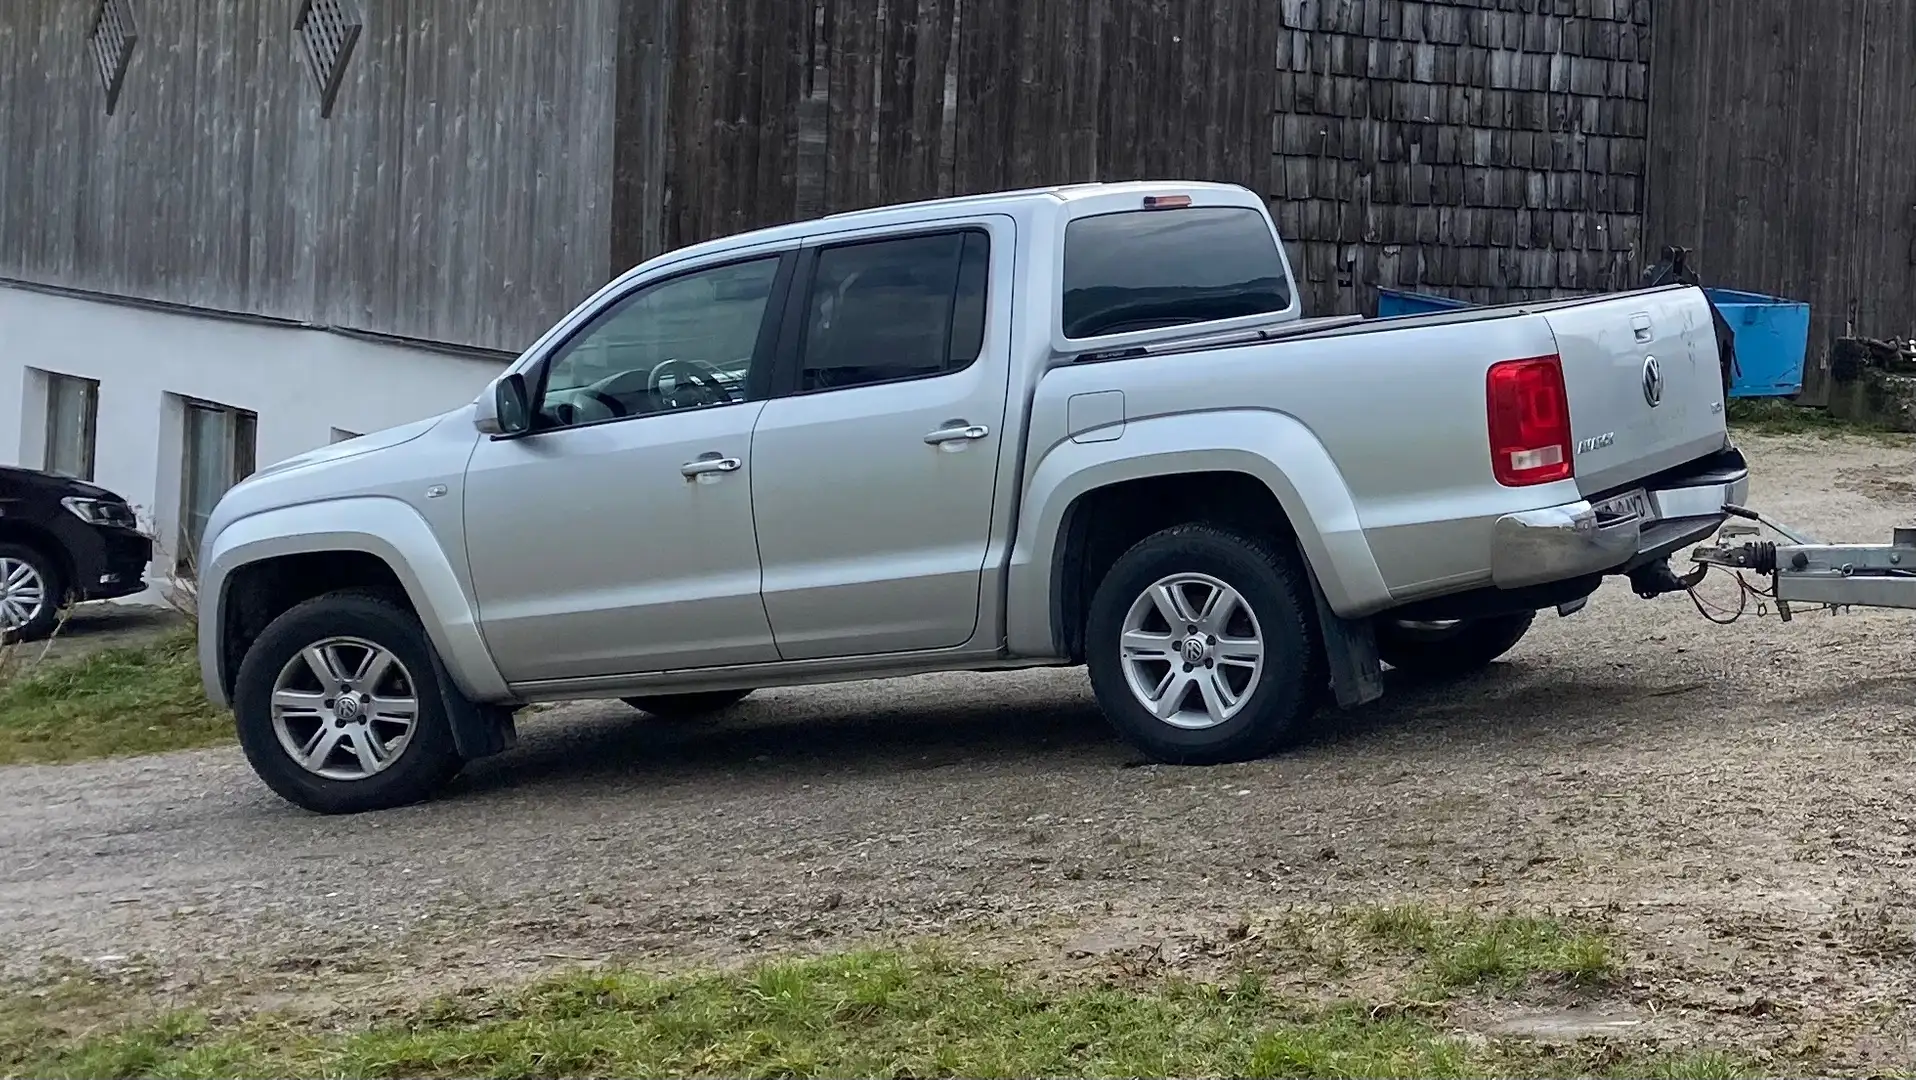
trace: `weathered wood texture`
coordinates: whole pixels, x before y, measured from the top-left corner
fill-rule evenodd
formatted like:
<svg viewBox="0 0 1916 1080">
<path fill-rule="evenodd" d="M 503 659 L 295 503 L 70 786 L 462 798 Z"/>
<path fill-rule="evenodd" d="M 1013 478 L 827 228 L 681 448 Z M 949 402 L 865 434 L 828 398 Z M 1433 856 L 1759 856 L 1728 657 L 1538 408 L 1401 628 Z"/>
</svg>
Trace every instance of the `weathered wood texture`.
<svg viewBox="0 0 1916 1080">
<path fill-rule="evenodd" d="M 1077 0 L 629 0 L 620 71 L 625 72 L 613 261 L 622 266 L 660 249 L 762 225 L 889 201 L 1021 186 L 1136 177 L 1186 177 L 1243 183 L 1271 199 L 1314 312 L 1373 310 L 1376 284 L 1397 284 L 1487 301 L 1622 285 L 1638 268 L 1647 84 L 1649 0 Z"/>
<path fill-rule="evenodd" d="M 1281 0 L 1287 33 L 1278 50 L 1276 168 L 1269 194 L 1283 234 L 1293 238 L 1307 297 L 1318 311 L 1373 310 L 1376 285 L 1415 288 L 1484 303 L 1616 288 L 1632 281 L 1638 269 L 1647 115 L 1650 4 L 1645 0 L 1452 0 L 1446 3 Z"/>
<path fill-rule="evenodd" d="M 1031 3 L 1026 0 L 628 0 L 622 43 L 619 169 L 615 185 L 614 262 L 624 266 L 663 249 L 751 228 L 894 201 L 1066 182 L 1149 176 L 1219 178 L 1264 187 L 1270 175 L 1272 62 L 1281 25 L 1269 0 L 1078 0 L 1072 3 Z"/>
<path fill-rule="evenodd" d="M 1782 295 L 1811 304 L 1812 326 L 1803 400 L 1820 405 L 1825 396 L 1829 345 L 1845 334 L 1884 338 L 1916 336 L 1916 34 L 1916 2 L 1895 0 L 1659 0 L 1655 37 L 1654 110 L 1645 238 L 1654 246 L 1678 244 L 1695 249 L 1698 269 L 1708 283 Z"/>
<path fill-rule="evenodd" d="M 555 5 L 512 0 L 356 0 L 364 23 L 330 119 L 319 117 L 318 92 L 292 29 L 296 3 L 283 0 L 135 0 L 139 37 L 115 114 L 108 116 L 86 37 L 96 5 L 88 0 L 6 0 L 0 17 L 0 275 L 114 294 L 515 352 L 608 276 L 614 59 L 618 0 L 577 0 Z"/>
</svg>

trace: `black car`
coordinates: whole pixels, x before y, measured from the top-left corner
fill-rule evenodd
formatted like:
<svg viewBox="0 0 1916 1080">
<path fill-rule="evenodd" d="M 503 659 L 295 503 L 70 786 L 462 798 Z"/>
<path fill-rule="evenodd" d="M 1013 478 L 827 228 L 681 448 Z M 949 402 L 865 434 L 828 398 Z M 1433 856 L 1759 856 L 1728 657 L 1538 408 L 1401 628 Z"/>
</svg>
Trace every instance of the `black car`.
<svg viewBox="0 0 1916 1080">
<path fill-rule="evenodd" d="M 139 530 L 133 509 L 119 496 L 95 485 L 52 473 L 0 466 L 0 637 L 16 641 L 40 640 L 53 632 L 67 603 L 127 596 L 145 589 L 144 571 L 152 556 L 152 539 Z"/>
</svg>

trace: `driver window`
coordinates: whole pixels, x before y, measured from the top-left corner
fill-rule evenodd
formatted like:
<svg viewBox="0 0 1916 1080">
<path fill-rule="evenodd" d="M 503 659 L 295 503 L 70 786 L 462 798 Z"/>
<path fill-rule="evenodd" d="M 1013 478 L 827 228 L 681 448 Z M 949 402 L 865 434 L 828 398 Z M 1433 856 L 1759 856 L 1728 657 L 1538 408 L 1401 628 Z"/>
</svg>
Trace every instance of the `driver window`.
<svg viewBox="0 0 1916 1080">
<path fill-rule="evenodd" d="M 538 429 L 565 427 L 674 410 L 723 405 L 745 400 L 745 384 L 780 261 L 778 255 L 694 272 L 646 287 L 620 300 L 571 341 L 550 364 L 536 422 Z"/>
</svg>

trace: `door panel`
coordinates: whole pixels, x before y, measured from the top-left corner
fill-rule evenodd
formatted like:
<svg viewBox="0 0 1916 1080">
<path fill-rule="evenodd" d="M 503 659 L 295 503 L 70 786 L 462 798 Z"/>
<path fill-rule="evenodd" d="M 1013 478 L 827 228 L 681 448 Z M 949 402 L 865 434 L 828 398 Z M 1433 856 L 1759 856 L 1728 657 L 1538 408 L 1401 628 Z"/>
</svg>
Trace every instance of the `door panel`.
<svg viewBox="0 0 1916 1080">
<path fill-rule="evenodd" d="M 779 658 L 759 594 L 759 564 L 751 505 L 750 436 L 760 412 L 772 341 L 793 256 L 774 256 L 683 274 L 619 297 L 539 371 L 536 430 L 525 436 L 480 441 L 468 469 L 465 497 L 467 549 L 484 635 L 508 683 L 634 673 L 768 661 Z"/>
<path fill-rule="evenodd" d="M 975 635 L 1006 403 L 1010 314 L 1004 289 L 991 288 L 1007 274 L 1014 240 L 1008 220 L 993 218 L 954 232 L 823 248 L 794 305 L 802 331 L 790 357 L 789 396 L 775 397 L 760 416 L 753 440 L 753 502 L 760 540 L 764 603 L 781 657 L 792 660 L 960 646 Z"/>
</svg>

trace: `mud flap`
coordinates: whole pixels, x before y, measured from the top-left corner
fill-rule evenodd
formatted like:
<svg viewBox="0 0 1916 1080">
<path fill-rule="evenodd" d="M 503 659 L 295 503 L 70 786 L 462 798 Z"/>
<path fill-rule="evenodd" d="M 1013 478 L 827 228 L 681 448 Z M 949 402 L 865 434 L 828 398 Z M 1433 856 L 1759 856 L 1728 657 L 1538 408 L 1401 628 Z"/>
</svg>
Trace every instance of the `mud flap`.
<svg viewBox="0 0 1916 1080">
<path fill-rule="evenodd" d="M 1383 694 L 1382 668 L 1372 620 L 1347 620 L 1336 614 L 1329 604 L 1315 573 L 1308 570 L 1334 695 L 1339 708 L 1348 709 L 1379 699 Z"/>
<path fill-rule="evenodd" d="M 453 681 L 437 653 L 432 651 L 434 670 L 457 750 L 462 758 L 469 761 L 502 753 L 516 745 L 517 736 L 513 710 L 502 706 L 477 704 L 468 699 Z"/>
</svg>

